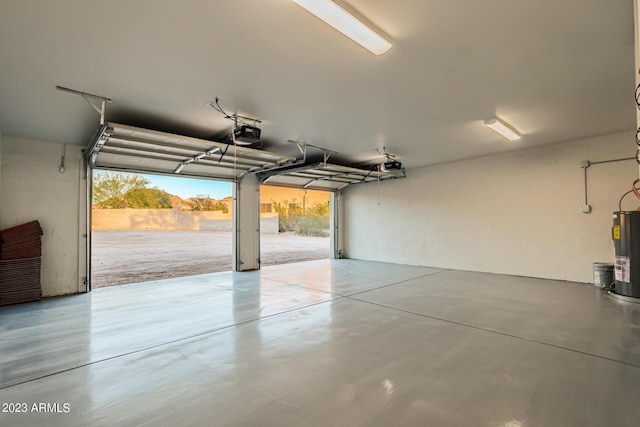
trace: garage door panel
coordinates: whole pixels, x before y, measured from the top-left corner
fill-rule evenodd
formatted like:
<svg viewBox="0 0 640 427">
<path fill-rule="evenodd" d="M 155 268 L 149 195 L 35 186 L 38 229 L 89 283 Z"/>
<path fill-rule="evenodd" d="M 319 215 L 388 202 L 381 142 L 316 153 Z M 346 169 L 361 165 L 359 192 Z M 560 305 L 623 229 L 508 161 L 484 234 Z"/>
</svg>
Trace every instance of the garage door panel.
<svg viewBox="0 0 640 427">
<path fill-rule="evenodd" d="M 241 175 L 251 171 L 258 171 L 277 167 L 295 162 L 295 158 L 281 154 L 205 140 L 113 123 L 107 123 L 99 132 L 90 146 L 87 155 L 89 165 L 93 167 L 116 169 L 123 169 L 141 172 L 150 172 L 224 179 L 236 179 Z"/>
<path fill-rule="evenodd" d="M 124 155 L 129 155 L 143 157 L 148 154 L 151 158 L 160 158 L 175 161 L 176 166 L 181 162 L 191 158 L 199 153 L 191 153 L 187 154 L 177 153 L 171 150 L 163 149 L 145 148 L 135 148 L 130 146 L 122 145 L 118 143 L 110 143 L 108 147 L 104 147 L 100 153 L 106 153 Z M 260 161 L 246 160 L 242 159 L 228 158 L 218 155 L 212 155 L 210 156 L 205 156 L 198 160 L 198 163 L 208 165 L 213 167 L 230 168 L 236 168 L 247 169 L 255 167 L 261 167 L 264 163 Z"/>
<path fill-rule="evenodd" d="M 265 179 L 264 184 L 330 191 L 334 191 L 345 187 L 349 185 L 407 177 L 404 170 L 396 171 L 382 171 L 375 169 L 363 169 L 325 163 L 321 163 L 314 167 L 302 170 L 298 169 L 290 171 L 284 171 L 280 172 L 276 171 Z"/>
</svg>

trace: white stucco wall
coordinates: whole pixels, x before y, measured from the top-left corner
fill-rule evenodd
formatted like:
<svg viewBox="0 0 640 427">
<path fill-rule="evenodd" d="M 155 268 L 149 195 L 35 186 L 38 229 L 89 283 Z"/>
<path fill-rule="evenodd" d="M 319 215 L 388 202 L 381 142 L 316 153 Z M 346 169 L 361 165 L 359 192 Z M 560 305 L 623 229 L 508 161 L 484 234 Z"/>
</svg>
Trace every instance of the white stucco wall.
<svg viewBox="0 0 640 427">
<path fill-rule="evenodd" d="M 592 262 L 612 262 L 613 246 L 611 239 L 612 212 L 617 210 L 619 197 L 630 188 L 639 168 L 633 160 L 592 166 L 588 171 L 589 199 L 594 211 L 590 214 L 581 213 L 584 195 L 582 160 L 598 161 L 635 156 L 634 133 L 627 132 L 607 136 L 535 148 L 408 171 L 409 178 L 380 184 L 367 184 L 350 187 L 345 192 L 345 219 L 346 255 L 351 258 L 446 268 L 518 275 L 585 282 L 592 281 Z M 640 203 L 629 196 L 623 206 L 628 210 L 635 209 Z"/>
<path fill-rule="evenodd" d="M 84 222 L 79 217 L 80 205 L 83 201 L 85 181 L 81 179 L 82 167 L 80 146 L 68 145 L 66 150 L 65 173 L 59 173 L 62 144 L 29 140 L 5 136 L 2 140 L 2 163 L 0 183 L 0 230 L 38 219 L 45 233 L 42 240 L 43 249 L 41 278 L 43 296 L 50 296 L 77 293 L 83 289 L 81 274 L 83 274 L 84 254 L 80 254 Z"/>
</svg>

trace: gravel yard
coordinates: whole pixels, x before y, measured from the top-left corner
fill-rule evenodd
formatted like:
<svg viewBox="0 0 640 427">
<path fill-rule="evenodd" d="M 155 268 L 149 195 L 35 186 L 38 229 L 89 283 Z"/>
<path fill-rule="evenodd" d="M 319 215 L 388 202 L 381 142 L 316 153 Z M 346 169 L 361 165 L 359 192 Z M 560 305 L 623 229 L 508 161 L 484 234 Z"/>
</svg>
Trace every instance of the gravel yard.
<svg viewBox="0 0 640 427">
<path fill-rule="evenodd" d="M 184 231 L 94 230 L 92 234 L 92 287 L 101 287 L 231 270 L 232 232 Z M 261 257 L 263 266 L 329 258 L 329 238 L 299 236 L 290 233 L 262 234 L 261 239 Z"/>
</svg>

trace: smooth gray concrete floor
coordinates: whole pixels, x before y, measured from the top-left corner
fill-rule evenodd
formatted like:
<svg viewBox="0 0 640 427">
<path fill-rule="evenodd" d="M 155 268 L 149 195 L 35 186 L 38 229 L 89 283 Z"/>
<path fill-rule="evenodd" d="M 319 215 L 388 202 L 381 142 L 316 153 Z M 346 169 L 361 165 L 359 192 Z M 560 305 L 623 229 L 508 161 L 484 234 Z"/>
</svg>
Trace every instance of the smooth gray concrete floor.
<svg viewBox="0 0 640 427">
<path fill-rule="evenodd" d="M 0 426 L 481 426 L 504 427 L 545 426 L 640 426 L 640 305 L 613 300 L 591 285 L 349 260 L 324 260 L 264 268 L 258 272 L 213 274 L 96 290 L 92 293 L 0 308 Z M 26 404 L 27 413 L 8 413 L 12 404 Z"/>
</svg>

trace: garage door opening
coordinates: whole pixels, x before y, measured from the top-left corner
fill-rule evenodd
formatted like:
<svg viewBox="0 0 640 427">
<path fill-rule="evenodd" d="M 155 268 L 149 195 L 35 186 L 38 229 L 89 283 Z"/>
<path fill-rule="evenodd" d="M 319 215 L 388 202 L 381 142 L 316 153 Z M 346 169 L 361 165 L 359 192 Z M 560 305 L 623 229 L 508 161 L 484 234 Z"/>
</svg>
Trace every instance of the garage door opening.
<svg viewBox="0 0 640 427">
<path fill-rule="evenodd" d="M 96 288 L 232 270 L 232 183 L 221 181 L 170 176 L 117 172 L 95 169 L 93 173 L 91 227 L 91 287 Z"/>
<path fill-rule="evenodd" d="M 260 189 L 260 241 L 261 265 L 264 266 L 330 258 L 330 200 L 331 192 L 325 191 L 262 185 Z"/>
</svg>

